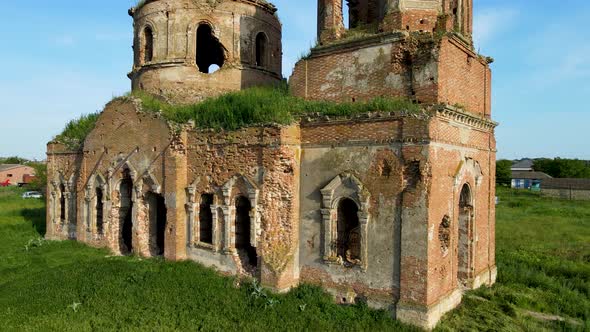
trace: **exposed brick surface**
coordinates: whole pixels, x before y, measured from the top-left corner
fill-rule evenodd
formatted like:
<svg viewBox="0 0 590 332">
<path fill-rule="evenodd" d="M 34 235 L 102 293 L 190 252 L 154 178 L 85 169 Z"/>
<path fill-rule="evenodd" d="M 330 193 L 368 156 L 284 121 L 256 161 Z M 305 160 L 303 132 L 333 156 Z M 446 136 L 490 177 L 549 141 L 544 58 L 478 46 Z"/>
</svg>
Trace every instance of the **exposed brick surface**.
<svg viewBox="0 0 590 332">
<path fill-rule="evenodd" d="M 462 290 L 495 282 L 495 123 L 491 121 L 490 90 L 491 76 L 487 60 L 475 54 L 471 46 L 471 1 L 388 2 L 396 7 L 379 7 L 374 0 L 354 0 L 352 23 L 373 25 L 383 31 L 355 40 L 344 40 L 341 1 L 319 0 L 320 46 L 296 65 L 290 84 L 293 94 L 310 99 L 354 101 L 383 96 L 407 97 L 423 105 L 421 112 L 376 112 L 348 117 L 311 116 L 288 126 L 254 126 L 232 131 L 199 130 L 190 125 L 172 125 L 157 114 L 144 112 L 139 99 L 121 98 L 108 104 L 80 151 L 69 151 L 65 144 L 48 143 L 48 191 L 47 238 L 72 239 L 111 249 L 115 254 L 161 255 L 170 260 L 192 259 L 226 274 L 249 275 L 274 290 L 284 291 L 302 282 L 318 284 L 330 291 L 339 303 L 351 303 L 361 299 L 374 307 L 391 308 L 401 320 L 431 329 L 445 312 L 460 304 Z M 136 25 L 135 65 L 131 77 L 135 88 L 154 92 L 180 103 L 279 79 L 280 74 L 280 28 L 272 6 L 258 1 L 222 1 L 156 0 L 133 12 Z M 193 65 L 191 29 L 204 19 L 211 24 L 221 43 L 227 48 L 227 65 L 216 74 L 203 76 Z M 250 37 L 257 31 L 268 32 L 272 52 L 277 52 L 266 71 L 252 65 Z M 140 47 L 149 34 L 139 35 L 147 24 L 154 30 L 154 59 Z M 210 222 L 211 239 L 202 240 L 200 217 Z M 202 215 L 201 206 L 211 208 Z"/>
</svg>

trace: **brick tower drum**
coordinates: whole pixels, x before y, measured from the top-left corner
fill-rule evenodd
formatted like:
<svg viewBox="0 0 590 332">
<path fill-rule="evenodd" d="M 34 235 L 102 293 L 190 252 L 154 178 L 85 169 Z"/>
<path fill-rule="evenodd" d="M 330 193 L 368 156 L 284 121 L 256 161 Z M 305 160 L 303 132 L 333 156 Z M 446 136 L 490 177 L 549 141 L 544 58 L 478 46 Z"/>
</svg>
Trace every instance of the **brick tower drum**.
<svg viewBox="0 0 590 332">
<path fill-rule="evenodd" d="M 170 102 L 181 103 L 192 103 L 208 97 L 253 86 L 278 84 L 282 80 L 281 71 L 282 52 L 281 37 L 281 25 L 276 15 L 276 7 L 265 0 L 146 0 L 128 11 L 134 20 L 134 64 L 129 76 L 132 81 L 132 90 L 141 90 L 164 97 Z"/>
</svg>

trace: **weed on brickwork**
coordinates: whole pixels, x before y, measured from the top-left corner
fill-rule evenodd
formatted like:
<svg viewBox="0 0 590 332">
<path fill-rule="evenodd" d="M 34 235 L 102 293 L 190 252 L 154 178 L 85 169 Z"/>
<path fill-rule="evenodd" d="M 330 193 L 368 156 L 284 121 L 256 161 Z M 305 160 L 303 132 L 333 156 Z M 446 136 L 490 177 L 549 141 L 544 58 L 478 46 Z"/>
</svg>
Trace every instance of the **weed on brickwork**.
<svg viewBox="0 0 590 332">
<path fill-rule="evenodd" d="M 288 88 L 286 86 L 279 88 L 271 88 L 257 87 L 225 94 L 218 97 L 206 99 L 202 102 L 190 105 L 175 105 L 169 104 L 158 98 L 144 92 L 133 92 L 132 95 L 141 99 L 143 111 L 160 112 L 167 120 L 177 123 L 185 123 L 192 121 L 200 128 L 208 128 L 234 130 L 248 126 L 273 124 L 288 125 L 293 123 L 302 117 L 312 115 L 341 117 L 358 115 L 373 112 L 418 112 L 421 107 L 406 99 L 381 97 L 362 102 L 350 102 L 340 103 L 321 101 L 309 101 L 289 95 Z"/>
<path fill-rule="evenodd" d="M 78 150 L 82 145 L 85 139 L 88 135 L 94 128 L 100 114 L 100 112 L 82 115 L 78 118 L 70 121 L 66 125 L 63 131 L 59 135 L 55 137 L 55 140 L 66 145 L 69 149 L 74 150 Z"/>
<path fill-rule="evenodd" d="M 236 130 L 244 127 L 258 125 L 289 125 L 306 116 L 322 116 L 343 117 L 352 116 L 374 112 L 419 112 L 421 107 L 406 99 L 379 97 L 368 101 L 339 103 L 319 101 L 307 101 L 289 94 L 288 87 L 285 85 L 278 88 L 258 87 L 225 94 L 218 97 L 207 99 L 199 103 L 187 105 L 174 105 L 166 102 L 160 98 L 141 91 L 137 91 L 120 98 L 136 97 L 142 101 L 142 109 L 147 112 L 161 113 L 166 120 L 178 124 L 185 124 L 193 121 L 197 127 L 203 129 L 213 129 Z M 65 144 L 68 148 L 75 150 L 79 149 L 87 136 L 93 129 L 101 113 L 92 113 L 71 121 L 66 126 L 62 133 L 55 137 L 55 141 Z"/>
</svg>

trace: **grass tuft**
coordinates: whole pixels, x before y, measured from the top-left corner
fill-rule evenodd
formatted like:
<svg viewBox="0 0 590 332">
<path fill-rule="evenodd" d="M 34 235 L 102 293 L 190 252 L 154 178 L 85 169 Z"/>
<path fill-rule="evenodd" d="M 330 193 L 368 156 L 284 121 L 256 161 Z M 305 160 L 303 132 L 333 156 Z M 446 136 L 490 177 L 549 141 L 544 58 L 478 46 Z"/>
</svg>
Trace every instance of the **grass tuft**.
<svg viewBox="0 0 590 332">
<path fill-rule="evenodd" d="M 77 150 L 81 148 L 87 136 L 94 128 L 97 120 L 101 113 L 99 112 L 83 115 L 76 119 L 69 121 L 60 135 L 56 136 L 55 140 L 66 145 L 69 148 L 73 150 Z"/>
<path fill-rule="evenodd" d="M 357 115 L 372 112 L 398 112 L 403 111 L 418 112 L 421 107 L 405 99 L 380 97 L 364 102 L 349 102 L 341 103 L 322 101 L 309 101 L 289 95 L 287 87 L 279 88 L 256 87 L 240 91 L 228 93 L 214 98 L 210 98 L 199 103 L 188 105 L 176 105 L 170 104 L 157 97 L 141 91 L 134 92 L 130 95 L 141 98 L 143 110 L 150 112 L 160 112 L 167 120 L 177 123 L 185 123 L 192 121 L 200 128 L 207 128 L 233 130 L 248 126 L 276 124 L 281 125 L 290 125 L 302 117 L 312 115 L 320 115 L 340 117 Z"/>
</svg>

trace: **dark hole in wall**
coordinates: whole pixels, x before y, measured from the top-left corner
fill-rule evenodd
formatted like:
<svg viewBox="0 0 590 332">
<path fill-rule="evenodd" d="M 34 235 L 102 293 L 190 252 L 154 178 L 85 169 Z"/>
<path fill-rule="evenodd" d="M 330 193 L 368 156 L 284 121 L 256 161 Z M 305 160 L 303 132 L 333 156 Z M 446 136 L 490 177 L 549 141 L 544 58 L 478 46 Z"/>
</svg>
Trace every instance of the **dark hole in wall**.
<svg viewBox="0 0 590 332">
<path fill-rule="evenodd" d="M 120 198 L 120 205 L 119 212 L 120 224 L 122 225 L 121 232 L 122 241 L 121 248 L 121 252 L 124 254 L 132 253 L 133 249 L 133 233 L 132 212 L 133 208 L 132 195 L 133 183 L 128 168 L 123 173 L 122 181 L 119 188 Z"/>
<path fill-rule="evenodd" d="M 152 255 L 155 256 L 163 255 L 165 251 L 165 232 L 167 220 L 167 210 L 164 197 L 162 195 L 151 192 L 147 194 L 147 198 L 149 206 L 149 215 L 151 232 L 151 236 L 154 241 L 152 245 Z"/>
<path fill-rule="evenodd" d="M 204 243 L 213 244 L 213 217 L 211 209 L 211 205 L 213 204 L 213 198 L 214 198 L 212 194 L 202 194 L 201 199 L 199 217 L 199 241 Z"/>
<path fill-rule="evenodd" d="M 406 187 L 412 189 L 417 187 L 421 180 L 420 161 L 411 161 L 405 164 L 404 171 L 404 180 Z"/>
<path fill-rule="evenodd" d="M 235 241 L 236 249 L 246 254 L 248 259 L 247 264 L 251 266 L 257 266 L 257 257 L 256 248 L 252 247 L 250 240 L 251 238 L 251 223 L 250 212 L 252 208 L 250 201 L 246 197 L 240 196 L 236 200 L 236 220 Z"/>
<path fill-rule="evenodd" d="M 447 253 L 448 250 L 450 245 L 450 240 L 451 232 L 450 225 L 451 220 L 449 216 L 445 215 L 439 226 L 439 239 L 442 253 Z"/>
<path fill-rule="evenodd" d="M 66 205 L 65 188 L 64 184 L 60 184 L 60 220 L 63 224 L 65 222 L 66 216 Z"/>
<path fill-rule="evenodd" d="M 337 241 L 337 255 L 341 257 L 348 262 L 352 263 L 356 260 L 360 259 L 360 229 L 357 204 L 351 199 L 346 198 L 341 200 L 338 206 Z"/>
<path fill-rule="evenodd" d="M 96 223 L 97 233 L 101 235 L 102 235 L 104 231 L 103 228 L 104 221 L 103 214 L 103 192 L 101 188 L 97 188 L 96 191 Z"/>
<path fill-rule="evenodd" d="M 143 52 L 144 58 L 144 63 L 151 62 L 153 59 L 153 55 L 154 39 L 152 30 L 149 26 L 144 29 L 144 48 Z"/>
<path fill-rule="evenodd" d="M 225 59 L 225 54 L 224 47 L 214 35 L 211 27 L 207 24 L 200 24 L 197 30 L 197 39 L 196 62 L 201 73 L 210 73 L 210 69 L 214 64 L 220 68 L 223 67 Z"/>
</svg>

